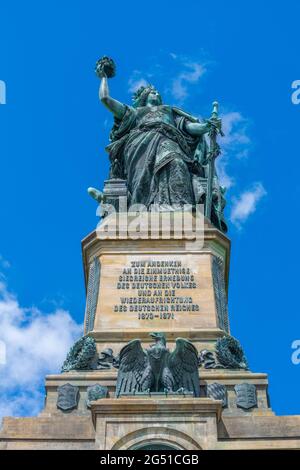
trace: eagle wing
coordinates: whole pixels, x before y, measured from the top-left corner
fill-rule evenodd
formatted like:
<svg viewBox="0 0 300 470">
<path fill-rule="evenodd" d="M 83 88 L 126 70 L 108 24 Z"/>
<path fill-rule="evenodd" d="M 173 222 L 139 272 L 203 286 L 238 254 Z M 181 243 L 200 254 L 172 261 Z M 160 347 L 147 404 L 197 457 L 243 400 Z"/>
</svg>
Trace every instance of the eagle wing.
<svg viewBox="0 0 300 470">
<path fill-rule="evenodd" d="M 194 345 L 188 340 L 181 338 L 176 338 L 176 348 L 170 355 L 168 361 L 168 366 L 173 376 L 177 389 L 184 388 L 185 390 L 193 392 L 195 397 L 200 397 L 200 381 L 198 367 L 198 352 Z"/>
<path fill-rule="evenodd" d="M 128 344 L 121 349 L 119 356 L 119 367 L 116 388 L 116 396 L 118 397 L 120 394 L 143 390 L 147 388 L 147 377 L 149 379 L 151 372 L 148 356 L 141 346 L 141 342 L 137 339 L 129 342 Z"/>
</svg>

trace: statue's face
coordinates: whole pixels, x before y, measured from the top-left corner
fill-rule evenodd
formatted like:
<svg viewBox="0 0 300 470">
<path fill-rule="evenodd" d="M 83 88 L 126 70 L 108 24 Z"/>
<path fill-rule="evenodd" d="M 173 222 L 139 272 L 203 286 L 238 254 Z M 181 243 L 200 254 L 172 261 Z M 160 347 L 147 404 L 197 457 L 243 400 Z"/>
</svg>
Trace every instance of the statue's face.
<svg viewBox="0 0 300 470">
<path fill-rule="evenodd" d="M 147 102 L 148 105 L 157 106 L 161 104 L 161 98 L 159 93 L 155 90 L 151 90 L 149 94 L 148 93 Z"/>
</svg>

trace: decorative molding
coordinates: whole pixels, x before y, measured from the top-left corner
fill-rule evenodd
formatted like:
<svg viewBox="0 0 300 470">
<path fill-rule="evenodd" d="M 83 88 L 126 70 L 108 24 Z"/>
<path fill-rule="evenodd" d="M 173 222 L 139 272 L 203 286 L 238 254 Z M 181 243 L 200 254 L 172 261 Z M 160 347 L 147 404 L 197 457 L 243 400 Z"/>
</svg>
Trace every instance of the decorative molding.
<svg viewBox="0 0 300 470">
<path fill-rule="evenodd" d="M 212 271 L 214 291 L 216 307 L 218 319 L 218 326 L 223 330 L 229 333 L 228 309 L 227 306 L 227 298 L 225 286 L 224 271 L 224 266 L 223 259 L 217 256 L 213 256 L 212 263 Z"/>
<path fill-rule="evenodd" d="M 98 298 L 100 280 L 101 266 L 100 262 L 98 257 L 94 257 L 94 258 L 89 268 L 89 273 L 87 291 L 86 311 L 85 320 L 85 334 L 86 334 L 93 330 L 97 304 Z"/>
</svg>

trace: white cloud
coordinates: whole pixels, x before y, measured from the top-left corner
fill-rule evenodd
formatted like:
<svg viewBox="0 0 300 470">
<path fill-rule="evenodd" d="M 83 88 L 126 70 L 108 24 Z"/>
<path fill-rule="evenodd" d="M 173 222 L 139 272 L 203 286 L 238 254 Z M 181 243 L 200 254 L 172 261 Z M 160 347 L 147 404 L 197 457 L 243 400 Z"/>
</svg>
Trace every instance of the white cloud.
<svg viewBox="0 0 300 470">
<path fill-rule="evenodd" d="M 228 166 L 229 159 L 227 154 L 222 151 L 222 154 L 220 155 L 216 161 L 216 168 L 220 184 L 228 189 L 232 187 L 235 183 L 235 180 L 233 176 L 229 175 L 227 168 Z"/>
<path fill-rule="evenodd" d="M 0 266 L 2 269 L 6 269 L 10 268 L 10 262 L 7 260 L 0 254 Z"/>
<path fill-rule="evenodd" d="M 184 68 L 172 81 L 171 93 L 176 100 L 183 102 L 187 98 L 189 94 L 188 87 L 189 84 L 196 84 L 206 71 L 205 66 L 201 64 L 196 62 L 189 61 L 183 63 Z M 170 55 L 176 60 L 177 56 L 174 54 Z"/>
<path fill-rule="evenodd" d="M 6 347 L 6 364 L 0 364 L 0 420 L 3 416 L 12 415 L 34 415 L 40 410 L 43 404 L 43 396 L 42 389 L 45 375 L 59 371 L 69 349 L 74 342 L 82 333 L 82 325 L 77 324 L 72 318 L 68 312 L 62 309 L 57 309 L 52 313 L 46 314 L 35 308 L 25 308 L 20 305 L 16 296 L 9 291 L 7 286 L 4 282 L 0 282 L 0 339 Z"/>
<path fill-rule="evenodd" d="M 245 191 L 241 193 L 239 197 L 233 199 L 233 203 L 231 208 L 230 221 L 234 224 L 240 229 L 243 222 L 244 223 L 252 213 L 254 213 L 261 198 L 267 194 L 267 193 L 261 182 L 257 182 L 250 189 Z"/>
<path fill-rule="evenodd" d="M 245 146 L 250 144 L 250 139 L 247 133 L 248 131 L 249 122 L 241 113 L 234 111 L 236 112 L 231 112 L 225 113 L 221 115 L 222 120 L 222 124 L 223 130 L 225 135 L 222 140 L 223 144 L 226 148 L 233 148 L 237 150 L 236 156 L 241 156 L 240 151 L 243 145 L 243 151 L 245 151 L 244 145 Z"/>
<path fill-rule="evenodd" d="M 141 86 L 147 87 L 148 83 L 144 78 L 132 78 L 130 79 L 129 80 L 129 92 L 132 93 L 136 92 Z"/>
<path fill-rule="evenodd" d="M 247 158 L 251 145 L 251 140 L 248 134 L 249 130 L 249 121 L 240 113 L 235 111 L 221 114 L 223 131 L 225 135 L 219 141 L 222 151 L 221 156 L 216 160 L 218 174 L 220 179 L 220 183 L 228 189 L 235 185 L 235 178 L 229 174 L 228 169 L 229 163 L 236 159 L 241 160 L 239 159 Z"/>
<path fill-rule="evenodd" d="M 142 71 L 138 69 L 133 70 L 131 76 L 128 81 L 129 89 L 127 90 L 131 93 L 135 92 L 140 86 L 147 86 L 149 82 L 158 85 L 158 83 L 163 82 L 166 94 L 171 96 L 178 104 L 182 104 L 189 95 L 189 89 L 190 85 L 197 84 L 199 80 L 206 72 L 206 62 L 192 59 L 188 57 L 171 52 L 168 54 L 170 61 L 167 65 L 162 66 L 158 57 L 153 57 L 150 61 L 150 67 Z M 164 56 L 164 61 L 167 59 Z"/>
</svg>

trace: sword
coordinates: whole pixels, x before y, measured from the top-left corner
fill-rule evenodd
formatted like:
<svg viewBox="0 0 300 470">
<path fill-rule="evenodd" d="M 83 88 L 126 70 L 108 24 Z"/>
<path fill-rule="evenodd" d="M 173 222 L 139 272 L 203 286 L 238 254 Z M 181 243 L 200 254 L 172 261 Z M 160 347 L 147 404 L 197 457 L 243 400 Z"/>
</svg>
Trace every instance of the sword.
<svg viewBox="0 0 300 470">
<path fill-rule="evenodd" d="M 211 221 L 212 198 L 213 186 L 213 180 L 215 172 L 215 161 L 218 156 L 221 152 L 218 144 L 216 139 L 218 134 L 224 137 L 221 127 L 221 119 L 218 118 L 218 101 L 213 102 L 213 107 L 211 117 L 207 122 L 212 124 L 209 131 L 209 142 L 208 163 L 207 190 L 206 195 L 205 216 Z"/>
</svg>

